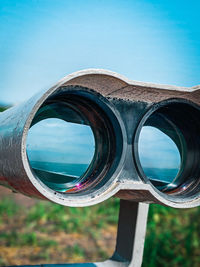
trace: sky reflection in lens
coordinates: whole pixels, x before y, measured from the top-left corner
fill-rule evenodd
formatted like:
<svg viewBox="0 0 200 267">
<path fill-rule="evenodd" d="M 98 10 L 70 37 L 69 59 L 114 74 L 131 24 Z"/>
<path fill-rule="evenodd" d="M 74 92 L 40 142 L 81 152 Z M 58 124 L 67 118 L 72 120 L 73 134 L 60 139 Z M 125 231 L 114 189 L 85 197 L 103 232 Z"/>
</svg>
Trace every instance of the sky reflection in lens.
<svg viewBox="0 0 200 267">
<path fill-rule="evenodd" d="M 160 130 L 154 127 L 150 126 L 144 126 L 141 131 L 139 138 L 138 149 L 140 162 L 144 172 L 147 177 L 151 180 L 155 181 L 159 181 L 167 184 L 172 182 L 177 175 L 180 169 L 181 159 L 179 151 L 176 145 L 171 138 Z"/>
<path fill-rule="evenodd" d="M 27 153 L 30 165 L 39 178 L 49 187 L 57 191 L 66 191 L 70 186 L 75 184 L 88 168 L 93 158 L 95 150 L 95 142 L 93 132 L 90 126 L 83 124 L 79 124 L 66 121 L 56 118 L 48 118 L 37 123 L 30 128 L 27 139 Z"/>
</svg>

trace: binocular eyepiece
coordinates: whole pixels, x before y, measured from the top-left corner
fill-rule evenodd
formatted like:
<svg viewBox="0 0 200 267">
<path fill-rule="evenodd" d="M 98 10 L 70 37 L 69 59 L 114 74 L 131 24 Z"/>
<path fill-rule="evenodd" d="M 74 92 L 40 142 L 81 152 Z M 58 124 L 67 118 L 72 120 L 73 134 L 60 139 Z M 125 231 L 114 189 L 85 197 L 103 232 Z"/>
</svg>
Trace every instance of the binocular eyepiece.
<svg viewBox="0 0 200 267">
<path fill-rule="evenodd" d="M 93 69 L 77 72 L 67 76 L 50 89 L 39 93 L 26 102 L 7 110 L 0 114 L 0 184 L 29 196 L 45 199 L 67 206 L 89 206 L 103 201 L 114 195 L 122 199 L 151 203 L 157 203 L 173 207 L 182 208 L 200 206 L 200 87 L 187 88 L 131 81 L 113 72 Z"/>
</svg>

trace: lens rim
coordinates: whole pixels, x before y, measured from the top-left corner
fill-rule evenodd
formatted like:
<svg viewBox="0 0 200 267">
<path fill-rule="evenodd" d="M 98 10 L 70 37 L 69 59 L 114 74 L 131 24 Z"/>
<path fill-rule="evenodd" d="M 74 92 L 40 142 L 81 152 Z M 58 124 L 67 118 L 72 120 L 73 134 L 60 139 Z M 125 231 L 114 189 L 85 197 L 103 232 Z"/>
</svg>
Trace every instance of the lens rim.
<svg viewBox="0 0 200 267">
<path fill-rule="evenodd" d="M 74 199 L 78 200 L 76 195 L 78 195 L 80 201 L 86 202 L 88 198 L 94 198 L 101 196 L 105 191 L 109 191 L 106 197 L 107 199 L 111 193 L 113 194 L 115 190 L 117 191 L 116 183 L 112 183 L 117 179 L 123 164 L 125 158 L 126 142 L 125 128 L 122 121 L 120 116 L 114 106 L 104 97 L 100 94 L 92 90 L 85 87 L 79 86 L 74 86 L 70 85 L 68 86 L 60 86 L 53 92 L 49 95 L 44 98 L 38 106 L 34 113 L 31 114 L 31 119 L 29 118 L 28 126 L 26 129 L 26 135 L 27 137 L 28 130 L 37 112 L 46 101 L 54 98 L 58 95 L 73 95 L 80 98 L 84 98 L 86 101 L 90 101 L 96 107 L 103 111 L 105 118 L 107 118 L 107 122 L 112 126 L 113 132 L 116 139 L 115 146 L 116 151 L 112 161 L 110 165 L 102 179 L 99 183 L 95 184 L 91 187 L 86 188 L 86 190 L 79 191 L 72 194 L 67 194 L 60 192 L 55 191 L 47 186 L 37 178 L 31 170 L 31 167 L 28 160 L 26 154 L 26 160 L 28 164 L 28 167 L 32 175 L 28 174 L 29 177 L 32 183 L 37 183 L 37 187 L 39 191 L 42 191 L 42 194 L 47 196 L 50 194 L 54 201 L 58 203 L 63 200 L 67 202 L 72 201 L 74 206 Z M 78 206 L 82 206 L 82 203 L 79 202 Z M 92 201 L 88 204 L 91 205 Z"/>
<path fill-rule="evenodd" d="M 199 198 L 200 194 L 200 189 L 199 191 L 200 183 L 200 178 L 195 179 L 195 177 L 192 181 L 192 178 L 188 177 L 188 181 L 184 184 L 180 185 L 176 187 L 176 190 L 172 190 L 168 192 L 163 192 L 156 187 L 145 174 L 143 169 L 141 165 L 138 148 L 138 144 L 141 130 L 144 125 L 151 115 L 158 110 L 164 107 L 176 104 L 184 104 L 195 109 L 199 112 L 200 112 L 200 107 L 196 104 L 188 100 L 180 98 L 171 98 L 151 105 L 145 114 L 140 121 L 138 125 L 135 133 L 133 137 L 133 146 L 132 144 L 133 152 L 133 158 L 135 163 L 136 169 L 140 178 L 145 184 L 149 184 L 154 191 L 166 199 L 170 201 L 177 202 L 177 203 L 184 202 L 187 198 L 187 201 L 194 200 L 194 196 Z M 180 166 L 179 173 L 182 169 L 182 161 Z"/>
<path fill-rule="evenodd" d="M 46 101 L 40 108 L 36 114 L 29 129 L 38 123 L 39 123 L 47 119 L 53 119 L 53 118 L 62 120 L 64 122 L 71 122 L 67 120 L 67 116 L 63 113 L 64 109 L 69 109 L 68 113 L 70 110 L 76 113 L 79 117 L 78 119 L 85 122 L 89 126 L 92 133 L 93 134 L 94 142 L 96 142 L 94 132 L 88 120 L 84 115 L 76 106 L 69 102 L 61 101 Z M 45 178 L 41 177 L 35 172 L 34 168 L 31 167 L 33 171 L 38 178 L 42 180 L 44 184 L 45 184 L 51 188 L 57 192 L 67 192 L 67 190 L 71 189 L 76 186 L 76 185 L 81 183 L 89 169 L 90 169 L 94 158 L 96 147 L 96 143 L 93 154 L 93 155 L 89 164 L 88 165 L 87 169 L 81 174 L 79 178 L 76 179 L 76 183 L 75 181 L 68 182 L 56 183 L 56 181 L 49 181 L 45 183 Z M 63 191 L 60 191 L 52 188 L 54 184 L 59 187 L 60 184 L 61 188 L 63 185 Z M 61 110 L 60 114 L 56 109 L 60 104 Z M 52 112 L 52 109 L 54 114 L 49 116 L 49 113 L 48 108 L 50 108 L 50 112 Z M 64 185 L 66 186 L 66 190 L 64 190 Z M 50 106 L 55 105 L 55 108 Z M 29 158 L 28 154 L 27 152 L 28 160 Z M 31 166 L 30 160 L 29 162 L 30 166 Z"/>
</svg>

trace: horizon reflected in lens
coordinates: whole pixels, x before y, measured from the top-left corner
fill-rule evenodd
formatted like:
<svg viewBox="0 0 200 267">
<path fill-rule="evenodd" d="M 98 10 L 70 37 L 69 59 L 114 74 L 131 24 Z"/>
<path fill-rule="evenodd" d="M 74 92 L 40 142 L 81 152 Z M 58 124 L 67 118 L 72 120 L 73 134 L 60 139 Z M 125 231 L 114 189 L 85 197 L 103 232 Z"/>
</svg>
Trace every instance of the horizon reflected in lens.
<svg viewBox="0 0 200 267">
<path fill-rule="evenodd" d="M 93 159 L 95 152 L 95 139 L 91 127 L 85 124 L 67 121 L 68 118 L 63 119 L 57 118 L 49 118 L 42 120 L 32 126 L 29 130 L 27 140 L 27 154 L 30 165 L 34 172 L 42 182 L 55 191 L 64 192 L 75 186 L 79 186 L 79 179 L 85 174 Z M 77 121 L 82 121 L 82 119 L 77 112 L 76 115 Z M 75 113 L 72 109 L 73 118 L 75 117 Z M 68 109 L 68 115 L 69 113 L 69 107 Z"/>
<path fill-rule="evenodd" d="M 145 174 L 157 188 L 170 184 L 172 188 L 177 186 L 175 179 L 178 174 L 180 170 L 181 162 L 181 158 L 179 150 L 177 146 L 173 140 L 169 136 L 159 129 L 155 127 L 149 126 L 143 126 L 140 133 L 138 145 L 138 150 L 140 162 L 143 170 Z"/>
</svg>

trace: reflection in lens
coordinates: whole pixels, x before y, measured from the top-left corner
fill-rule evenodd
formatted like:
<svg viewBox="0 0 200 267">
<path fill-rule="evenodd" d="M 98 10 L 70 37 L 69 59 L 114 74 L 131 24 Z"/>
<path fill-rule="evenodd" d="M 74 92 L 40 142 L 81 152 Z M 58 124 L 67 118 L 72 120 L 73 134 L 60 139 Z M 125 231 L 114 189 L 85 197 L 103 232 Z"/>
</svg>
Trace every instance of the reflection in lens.
<svg viewBox="0 0 200 267">
<path fill-rule="evenodd" d="M 138 149 L 140 162 L 143 170 L 145 174 L 157 187 L 162 186 L 169 184 L 173 187 L 175 187 L 176 183 L 175 179 L 180 170 L 181 160 L 180 154 L 178 148 L 174 142 L 170 137 L 160 130 L 154 127 L 150 126 L 144 126 L 141 131 L 139 139 Z"/>
<path fill-rule="evenodd" d="M 139 173 L 145 180 L 149 180 L 158 190 L 168 195 L 168 197 L 176 197 L 177 195 L 187 197 L 185 196 L 191 197 L 192 194 L 198 193 L 200 182 L 199 178 L 200 174 L 199 160 L 200 156 L 200 143 L 199 139 L 200 125 L 199 121 L 200 115 L 199 107 L 194 106 L 193 104 L 180 99 L 176 100 L 172 99 L 165 102 L 158 104 L 156 109 L 145 120 L 141 122 L 142 127 L 139 133 L 138 140 L 135 144 L 136 152 L 136 160 Z"/>
<path fill-rule="evenodd" d="M 92 129 L 82 117 L 80 114 L 66 106 L 59 106 L 59 113 L 56 105 L 54 104 L 41 109 L 39 113 L 36 117 L 37 119 L 34 125 L 29 130 L 27 141 L 27 154 L 30 165 L 35 174 L 39 177 L 42 182 L 55 191 L 64 192 L 75 186 L 78 188 L 80 184 L 81 179 L 87 171 L 92 162 L 95 151 L 95 141 Z"/>
</svg>

